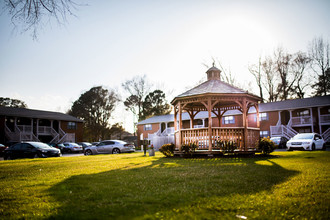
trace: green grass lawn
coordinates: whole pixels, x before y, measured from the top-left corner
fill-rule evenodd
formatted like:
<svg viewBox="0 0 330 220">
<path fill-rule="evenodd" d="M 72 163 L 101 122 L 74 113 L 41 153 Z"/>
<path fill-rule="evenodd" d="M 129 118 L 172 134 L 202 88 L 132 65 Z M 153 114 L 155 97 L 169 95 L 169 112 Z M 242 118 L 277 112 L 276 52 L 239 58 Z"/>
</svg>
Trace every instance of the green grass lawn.
<svg viewBox="0 0 330 220">
<path fill-rule="evenodd" d="M 7 161 L 0 161 L 0 219 L 38 218 L 63 219 L 237 219 L 242 216 L 252 219 L 329 219 L 330 195 L 330 152 L 317 151 L 313 152 L 293 152 L 275 152 L 269 157 L 196 159 L 164 158 L 161 153 L 157 152 L 155 157 L 144 157 L 142 153 L 39 159 L 30 159 Z"/>
</svg>

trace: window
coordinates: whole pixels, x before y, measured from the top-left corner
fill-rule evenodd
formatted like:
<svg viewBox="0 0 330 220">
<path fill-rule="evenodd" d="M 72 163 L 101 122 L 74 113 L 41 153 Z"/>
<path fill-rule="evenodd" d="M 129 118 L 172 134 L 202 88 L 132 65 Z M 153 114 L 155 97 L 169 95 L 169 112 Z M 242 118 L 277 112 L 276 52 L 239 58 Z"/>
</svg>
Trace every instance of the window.
<svg viewBox="0 0 330 220">
<path fill-rule="evenodd" d="M 260 137 L 268 137 L 269 135 L 269 131 L 260 131 Z"/>
<path fill-rule="evenodd" d="M 223 124 L 234 124 L 235 122 L 235 117 L 233 116 L 225 116 L 223 119 Z"/>
<path fill-rule="evenodd" d="M 22 150 L 33 149 L 33 145 L 32 147 L 31 145 L 26 143 L 22 143 L 21 146 L 20 150 L 21 149 Z"/>
<path fill-rule="evenodd" d="M 145 131 L 152 130 L 152 125 L 150 124 L 146 124 L 145 126 L 144 124 L 144 129 Z"/>
<path fill-rule="evenodd" d="M 77 129 L 77 125 L 76 122 L 68 122 L 68 129 L 75 130 Z"/>
<path fill-rule="evenodd" d="M 309 115 L 309 110 L 303 110 L 298 112 L 297 111 L 297 116 L 309 116 L 310 114 Z"/>
<path fill-rule="evenodd" d="M 204 126 L 203 120 L 199 119 L 195 120 L 194 124 L 194 128 L 203 128 Z"/>
<path fill-rule="evenodd" d="M 264 121 L 269 119 L 268 114 L 269 113 L 259 113 L 259 119 L 260 121 Z"/>
</svg>

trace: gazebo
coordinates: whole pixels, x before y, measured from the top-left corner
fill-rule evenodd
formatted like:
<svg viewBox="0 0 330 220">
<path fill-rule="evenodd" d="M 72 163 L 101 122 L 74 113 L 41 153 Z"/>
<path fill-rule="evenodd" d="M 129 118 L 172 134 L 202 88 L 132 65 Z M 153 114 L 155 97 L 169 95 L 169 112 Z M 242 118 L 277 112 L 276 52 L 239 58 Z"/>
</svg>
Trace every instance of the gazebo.
<svg viewBox="0 0 330 220">
<path fill-rule="evenodd" d="M 175 144 L 181 153 L 183 144 L 196 143 L 198 147 L 198 150 L 207 150 L 208 153 L 211 153 L 219 141 L 232 141 L 236 143 L 238 147 L 238 151 L 245 152 L 249 151 L 255 148 L 256 141 L 260 138 L 259 113 L 258 102 L 263 100 L 260 97 L 221 81 L 220 75 L 221 71 L 213 65 L 206 73 L 207 75 L 207 81 L 189 90 L 174 98 L 171 103 L 174 107 Z M 242 127 L 220 127 L 222 116 L 229 110 L 239 110 L 242 114 Z M 208 120 L 207 127 L 199 128 L 194 128 L 193 124 L 195 116 L 202 111 L 208 111 Z M 257 127 L 249 127 L 247 118 L 248 112 L 251 107 L 255 108 L 257 115 Z M 187 112 L 190 117 L 190 129 L 183 129 L 182 124 L 182 112 Z M 212 126 L 212 116 L 217 117 L 218 126 Z"/>
</svg>

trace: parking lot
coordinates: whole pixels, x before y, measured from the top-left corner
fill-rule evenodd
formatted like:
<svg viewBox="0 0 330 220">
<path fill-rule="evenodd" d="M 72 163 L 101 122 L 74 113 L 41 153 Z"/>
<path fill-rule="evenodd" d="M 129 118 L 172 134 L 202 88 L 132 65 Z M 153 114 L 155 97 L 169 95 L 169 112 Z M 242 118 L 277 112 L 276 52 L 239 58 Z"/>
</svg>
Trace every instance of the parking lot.
<svg viewBox="0 0 330 220">
<path fill-rule="evenodd" d="M 80 156 L 84 156 L 84 154 L 82 153 L 70 153 L 72 154 L 68 153 L 62 154 L 63 157 L 73 157 Z M 4 160 L 4 158 L 2 157 L 0 157 L 0 161 Z"/>
</svg>

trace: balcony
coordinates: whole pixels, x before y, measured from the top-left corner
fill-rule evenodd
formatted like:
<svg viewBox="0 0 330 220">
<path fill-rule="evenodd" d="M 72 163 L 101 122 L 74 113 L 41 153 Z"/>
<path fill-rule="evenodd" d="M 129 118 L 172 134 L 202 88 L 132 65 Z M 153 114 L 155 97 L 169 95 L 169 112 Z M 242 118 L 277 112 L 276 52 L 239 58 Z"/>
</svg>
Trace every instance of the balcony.
<svg viewBox="0 0 330 220">
<path fill-rule="evenodd" d="M 312 125 L 312 117 L 310 116 L 301 116 L 299 117 L 292 117 L 292 126 L 297 126 Z"/>
</svg>

